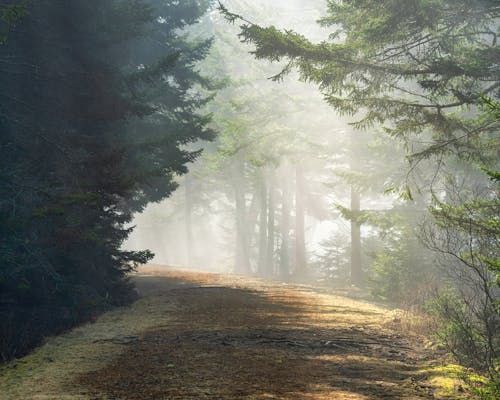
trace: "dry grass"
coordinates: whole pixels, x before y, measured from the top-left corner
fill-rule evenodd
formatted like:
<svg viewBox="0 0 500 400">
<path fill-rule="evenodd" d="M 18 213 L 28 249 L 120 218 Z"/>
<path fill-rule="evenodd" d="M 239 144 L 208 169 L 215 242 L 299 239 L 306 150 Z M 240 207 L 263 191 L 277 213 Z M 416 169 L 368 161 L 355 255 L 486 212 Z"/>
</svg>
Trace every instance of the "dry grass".
<svg viewBox="0 0 500 400">
<path fill-rule="evenodd" d="M 47 339 L 45 344 L 37 349 L 30 355 L 7 364 L 0 367 L 0 400 L 51 399 L 91 399 L 85 389 L 74 385 L 74 377 L 79 374 L 103 368 L 109 361 L 117 357 L 126 350 L 124 346 L 110 341 L 108 339 L 139 335 L 143 332 L 156 326 L 168 323 L 172 307 L 167 303 L 161 301 L 155 285 L 151 283 L 148 295 L 129 307 L 117 309 L 101 316 L 96 322 L 78 327 L 65 334 Z"/>
<path fill-rule="evenodd" d="M 435 396 L 428 371 L 431 360 L 429 352 L 402 332 L 399 325 L 392 326 L 395 315 L 383 307 L 314 289 L 308 286 L 272 283 L 250 278 L 166 270 L 160 267 L 146 267 L 136 279 L 143 298 L 129 308 L 121 309 L 105 314 L 94 323 L 77 328 L 67 334 L 48 339 L 46 344 L 29 356 L 0 368 L 0 399 L 117 399 L 124 400 L 155 399 L 188 400 L 193 399 L 244 400 L 371 399 L 426 399 Z"/>
<path fill-rule="evenodd" d="M 386 327 L 390 329 L 397 330 L 407 336 L 414 336 L 419 337 L 424 340 L 431 337 L 437 330 L 439 325 L 437 320 L 430 315 L 418 310 L 398 309 L 390 311 L 390 318 L 387 319 Z"/>
</svg>

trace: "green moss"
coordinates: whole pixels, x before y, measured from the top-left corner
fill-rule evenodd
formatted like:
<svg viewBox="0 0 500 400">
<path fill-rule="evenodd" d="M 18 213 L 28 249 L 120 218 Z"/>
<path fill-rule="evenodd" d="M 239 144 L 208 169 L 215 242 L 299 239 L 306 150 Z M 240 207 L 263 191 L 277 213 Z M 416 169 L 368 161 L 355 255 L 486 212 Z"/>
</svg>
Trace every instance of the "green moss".
<svg viewBox="0 0 500 400">
<path fill-rule="evenodd" d="M 4 385 L 7 387 L 17 384 L 32 376 L 35 372 L 39 372 L 48 361 L 50 361 L 50 357 L 43 351 L 36 351 L 32 354 L 0 366 L 0 388 Z"/>
<path fill-rule="evenodd" d="M 471 399 L 471 393 L 477 393 L 483 389 L 480 388 L 487 386 L 489 382 L 488 378 L 457 364 L 446 364 L 442 365 L 437 365 L 430 366 L 420 371 L 420 373 L 428 377 L 429 384 L 435 387 L 437 395 L 444 398 L 461 399 Z"/>
</svg>

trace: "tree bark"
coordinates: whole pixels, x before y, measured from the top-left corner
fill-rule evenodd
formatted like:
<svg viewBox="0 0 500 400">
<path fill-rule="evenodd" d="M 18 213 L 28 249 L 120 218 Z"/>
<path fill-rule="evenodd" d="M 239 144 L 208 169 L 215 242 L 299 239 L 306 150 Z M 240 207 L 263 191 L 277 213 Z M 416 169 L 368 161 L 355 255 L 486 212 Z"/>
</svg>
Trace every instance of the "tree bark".
<svg viewBox="0 0 500 400">
<path fill-rule="evenodd" d="M 295 197 L 296 201 L 295 208 L 295 269 L 295 275 L 302 278 L 306 276 L 307 272 L 307 264 L 305 238 L 305 211 L 304 192 L 305 182 L 303 172 L 301 166 L 296 166 L 296 190 Z"/>
<path fill-rule="evenodd" d="M 234 176 L 233 185 L 235 198 L 236 230 L 236 259 L 235 272 L 239 274 L 248 274 L 251 270 L 249 257 L 247 225 L 245 192 L 242 186 L 244 171 L 243 172 L 244 166 L 243 162 L 238 162 L 238 168 L 235 172 Z"/>
<path fill-rule="evenodd" d="M 265 268 L 266 268 L 268 274 L 271 275 L 275 274 L 274 252 L 275 252 L 275 189 L 275 183 L 272 177 L 269 182 L 268 195 L 267 237 L 266 262 Z"/>
<path fill-rule="evenodd" d="M 361 256 L 361 227 L 356 218 L 352 218 L 351 221 L 351 284 L 358 286 L 363 285 L 362 261 Z M 351 211 L 354 217 L 359 216 L 360 210 L 360 193 L 353 187 L 351 187 Z"/>
<path fill-rule="evenodd" d="M 290 253 L 289 255 L 290 247 L 290 193 L 288 180 L 283 180 L 282 193 L 282 209 L 280 222 L 281 244 L 280 252 L 279 275 L 282 279 L 288 279 L 290 272 Z"/>
<path fill-rule="evenodd" d="M 257 270 L 258 274 L 262 276 L 265 276 L 269 274 L 269 270 L 267 264 L 268 256 L 267 258 L 268 242 L 268 225 L 268 192 L 266 183 L 264 173 L 261 173 L 259 185 L 260 204 L 259 223 L 259 254 Z"/>
<path fill-rule="evenodd" d="M 191 267 L 193 262 L 193 255 L 195 251 L 195 246 L 192 223 L 193 205 L 192 183 L 192 179 L 189 173 L 185 177 L 184 182 L 185 190 L 184 209 L 185 231 L 185 258 L 186 266 Z"/>
</svg>

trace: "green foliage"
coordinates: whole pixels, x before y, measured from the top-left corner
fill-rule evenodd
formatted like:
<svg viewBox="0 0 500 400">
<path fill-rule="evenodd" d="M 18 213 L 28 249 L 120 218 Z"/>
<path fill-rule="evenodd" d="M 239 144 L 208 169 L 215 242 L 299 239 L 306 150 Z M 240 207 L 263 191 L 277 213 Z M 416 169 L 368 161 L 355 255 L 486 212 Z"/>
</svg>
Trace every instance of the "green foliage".
<svg viewBox="0 0 500 400">
<path fill-rule="evenodd" d="M 16 25 L 27 13 L 31 0 L 21 0 L 17 2 L 16 1 L 1 5 L 0 6 L 0 45 L 4 44 L 7 39 L 8 34 Z"/>
<path fill-rule="evenodd" d="M 329 39 L 316 44 L 297 32 L 256 25 L 222 6 L 218 7 L 230 23 L 241 22 L 240 39 L 255 46 L 253 53 L 256 58 L 286 63 L 275 79 L 279 80 L 296 69 L 303 80 L 317 85 L 327 102 L 340 114 L 358 118 L 352 125 L 361 130 L 383 125 L 386 132 L 404 143 L 413 174 L 422 160 L 436 160 L 437 171 L 446 166 L 455 168 L 459 159 L 470 167 L 479 165 L 493 181 L 498 181 L 499 80 L 497 35 L 500 15 L 497 1 L 435 0 L 406 1 L 402 0 L 328 0 L 328 12 L 319 23 L 331 32 Z M 451 182 L 458 176 L 468 181 L 437 191 L 431 212 L 434 219 L 433 227 L 421 234 L 447 273 L 456 277 L 452 283 L 459 297 L 438 303 L 443 317 L 449 315 L 444 336 L 456 349 L 456 356 L 478 368 L 491 370 L 495 348 L 485 337 L 492 339 L 494 321 L 498 321 L 498 262 L 499 220 L 498 187 L 481 186 L 482 179 L 458 169 L 450 172 Z M 400 282 L 412 282 L 414 271 L 420 270 L 418 253 L 408 248 L 409 227 L 397 226 L 392 234 L 389 247 L 379 257 L 376 266 L 382 296 L 402 294 L 407 287 L 396 287 Z M 405 184 L 403 191 L 396 185 L 389 191 L 401 193 L 405 200 L 415 199 L 413 188 Z M 340 209 L 346 218 L 367 223 L 369 216 L 365 213 L 353 215 L 346 209 Z M 445 186 L 446 178 L 436 173 L 426 184 L 433 186 L 438 182 Z M 477 357 L 467 352 L 476 347 Z"/>
<path fill-rule="evenodd" d="M 490 312 L 487 316 L 474 313 L 470 305 L 459 292 L 449 291 L 442 293 L 427 304 L 428 311 L 439 318 L 442 322 L 440 330 L 436 334 L 438 338 L 462 365 L 468 366 L 480 371 L 485 371 L 485 365 L 493 382 L 497 374 L 496 370 L 497 366 L 495 359 L 498 355 L 498 347 L 500 343 L 500 336 L 497 329 L 499 324 L 495 322 L 496 316 Z"/>
<path fill-rule="evenodd" d="M 436 300 L 435 309 L 442 318 L 444 327 L 440 337 L 460 361 L 479 370 L 487 370 L 493 380 L 495 373 L 495 359 L 499 357 L 498 350 L 500 343 L 500 287 L 498 262 L 500 230 L 499 219 L 500 206 L 498 194 L 498 181 L 494 172 L 487 172 L 490 180 L 485 179 L 477 181 L 483 194 L 479 198 L 474 191 L 465 191 L 458 182 L 450 182 L 446 202 L 435 199 L 431 212 L 434 218 L 434 227 L 426 230 L 425 239 L 429 246 L 438 252 L 442 261 L 453 265 L 452 274 L 456 276 L 454 297 L 445 296 Z"/>
<path fill-rule="evenodd" d="M 500 119 L 500 101 L 496 100 L 494 100 L 482 94 L 481 98 L 482 104 L 482 108 L 495 119 Z"/>
<path fill-rule="evenodd" d="M 469 387 L 470 391 L 480 399 L 483 400 L 497 400 L 500 396 L 500 376 L 497 375 L 496 377 L 492 378 L 485 383 L 476 384 L 474 383 L 470 384 Z"/>
<path fill-rule="evenodd" d="M 497 171 L 492 171 L 482 168 L 490 179 L 491 184 L 486 187 L 486 196 L 479 198 L 475 197 L 465 200 L 462 193 L 458 202 L 446 203 L 435 198 L 431 212 L 434 218 L 436 226 L 442 231 L 453 231 L 466 237 L 471 245 L 455 251 L 450 249 L 452 254 L 465 265 L 477 271 L 484 269 L 489 271 L 492 275 L 491 279 L 487 278 L 487 286 L 492 284 L 500 288 L 499 246 L 500 232 L 500 182 Z"/>
<path fill-rule="evenodd" d="M 313 43 L 303 36 L 289 30 L 279 30 L 272 26 L 265 28 L 249 22 L 221 6 L 220 10 L 230 22 L 242 21 L 240 36 L 243 41 L 255 44 L 254 57 L 276 61 L 288 61 L 281 74 L 276 75 L 277 80 L 294 69 L 299 71 L 303 80 L 317 84 L 325 96 L 325 100 L 341 114 L 356 115 L 359 110 L 365 110 L 363 118 L 355 124 L 361 129 L 385 122 L 388 133 L 410 142 L 415 135 L 433 135 L 429 144 L 411 149 L 416 161 L 434 155 L 452 152 L 477 158 L 479 150 L 487 150 L 492 136 L 498 129 L 498 119 L 492 114 L 479 116 L 476 112 L 484 97 L 498 98 L 498 70 L 495 66 L 498 53 L 496 28 L 499 16 L 497 4 L 493 1 L 474 2 L 446 0 L 408 2 L 391 0 L 377 1 L 368 0 L 339 2 L 330 0 L 327 15 L 319 22 L 327 29 L 333 29 L 329 41 Z"/>
<path fill-rule="evenodd" d="M 204 73 L 219 77 L 227 75 L 226 85 L 207 108 L 213 115 L 212 126 L 220 133 L 204 154 L 195 173 L 204 178 L 197 182 L 196 209 L 206 208 L 208 204 L 216 205 L 219 214 L 232 215 L 235 219 L 227 220 L 211 215 L 205 216 L 212 220 L 218 219 L 218 225 L 223 225 L 226 231 L 223 248 L 236 260 L 247 258 L 250 262 L 240 261 L 236 269 L 242 271 L 252 268 L 262 274 L 271 275 L 276 272 L 275 261 L 279 261 L 282 254 L 274 248 L 287 241 L 293 249 L 293 228 L 286 231 L 280 229 L 283 201 L 293 203 L 295 172 L 292 165 L 296 163 L 302 165 L 309 180 L 317 179 L 313 174 L 308 174 L 307 160 L 310 154 L 324 153 L 324 149 L 315 144 L 315 133 L 328 129 L 328 124 L 321 118 L 312 124 L 308 116 L 323 107 L 327 116 L 328 109 L 314 91 L 297 82 L 278 90 L 273 83 L 262 78 L 272 75 L 275 71 L 267 63 L 256 63 L 248 53 L 248 49 L 238 41 L 235 29 L 227 26 L 216 13 L 208 20 L 206 29 L 214 32 L 215 39 L 212 51 L 200 67 Z M 256 14 L 266 15 L 260 6 L 243 2 L 247 10 L 254 10 Z M 307 201 L 316 194 L 303 190 Z"/>
<path fill-rule="evenodd" d="M 384 244 L 383 249 L 378 251 L 375 255 L 372 266 L 372 292 L 375 296 L 407 309 L 419 309 L 430 298 L 435 294 L 439 280 L 432 254 L 419 241 L 416 234 L 419 221 L 425 212 L 425 208 L 419 208 L 409 203 L 396 209 L 377 220 L 372 220 L 372 224 L 378 228 Z"/>
<path fill-rule="evenodd" d="M 176 187 L 174 176 L 187 172 L 186 164 L 194 160 L 200 152 L 189 150 L 184 146 L 200 139 L 210 140 L 214 134 L 207 126 L 211 116 L 200 114 L 199 109 L 211 99 L 200 91 L 210 89 L 210 82 L 198 73 L 195 65 L 206 56 L 211 44 L 210 40 L 192 41 L 179 30 L 197 21 L 209 7 L 209 1 L 109 0 L 98 6 L 82 0 L 69 0 L 62 3 L 49 0 L 31 2 L 28 13 L 21 14 L 19 9 L 10 9 L 7 19 L 12 22 L 8 40 L 0 49 L 0 246 L 0 317 L 7 323 L 0 326 L 0 358 L 8 358 L 26 352 L 45 335 L 64 329 L 106 307 L 127 303 L 135 297 L 127 274 L 153 257 L 150 251 L 124 251 L 121 246 L 132 230 L 130 224 L 133 214 L 142 210 L 147 204 L 168 197 Z M 22 3 L 8 3 L 13 7 Z"/>
<path fill-rule="evenodd" d="M 350 281 L 350 248 L 348 238 L 342 235 L 335 235 L 321 243 L 321 252 L 315 255 L 314 266 L 330 284 L 342 286 L 346 286 Z"/>
</svg>

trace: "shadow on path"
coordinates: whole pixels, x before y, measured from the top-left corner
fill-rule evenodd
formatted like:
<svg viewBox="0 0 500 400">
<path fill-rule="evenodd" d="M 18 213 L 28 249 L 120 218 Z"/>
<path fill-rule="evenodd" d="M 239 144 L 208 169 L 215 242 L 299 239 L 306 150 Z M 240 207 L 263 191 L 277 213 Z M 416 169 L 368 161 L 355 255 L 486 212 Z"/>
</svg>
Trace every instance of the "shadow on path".
<svg viewBox="0 0 500 400">
<path fill-rule="evenodd" d="M 219 287 L 212 276 L 199 274 L 195 276 L 138 278 L 138 286 L 145 296 L 154 296 L 159 301 L 172 303 L 175 312 L 169 325 L 159 327 L 122 344 L 127 347 L 118 359 L 112 360 L 104 369 L 81 376 L 78 380 L 99 398 L 134 400 L 145 399 L 252 399 L 256 400 L 273 399 L 433 399 L 430 389 L 415 384 L 415 377 L 423 361 L 421 355 L 413 350 L 410 344 L 398 336 L 369 325 L 359 325 L 363 318 L 378 318 L 375 310 L 358 308 L 354 305 L 317 304 L 325 301 L 312 294 L 270 284 L 261 287 L 253 284 L 249 287 Z"/>
</svg>

